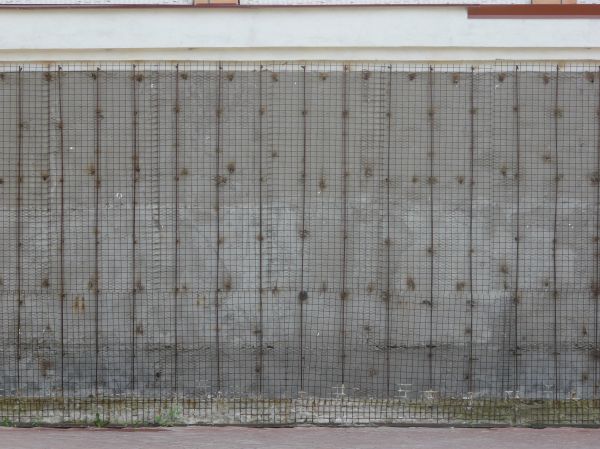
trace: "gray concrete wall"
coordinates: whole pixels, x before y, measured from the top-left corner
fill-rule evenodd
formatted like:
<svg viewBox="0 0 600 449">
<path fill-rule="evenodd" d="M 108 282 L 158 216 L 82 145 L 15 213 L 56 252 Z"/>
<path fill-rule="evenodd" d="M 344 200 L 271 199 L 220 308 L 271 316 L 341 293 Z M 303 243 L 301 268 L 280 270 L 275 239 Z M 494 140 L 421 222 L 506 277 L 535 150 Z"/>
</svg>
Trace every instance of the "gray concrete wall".
<svg viewBox="0 0 600 449">
<path fill-rule="evenodd" d="M 61 74 L 36 66 L 5 72 L 0 80 L 0 215 L 3 231 L 0 241 L 0 393 L 4 396 L 120 397 L 125 394 L 152 398 L 261 395 L 271 398 L 319 397 L 394 398 L 461 397 L 598 398 L 600 382 L 598 335 L 598 115 L 600 78 L 593 68 L 552 66 L 506 67 L 435 66 L 355 65 L 242 64 L 225 66 L 193 64 L 146 66 L 64 67 Z"/>
</svg>

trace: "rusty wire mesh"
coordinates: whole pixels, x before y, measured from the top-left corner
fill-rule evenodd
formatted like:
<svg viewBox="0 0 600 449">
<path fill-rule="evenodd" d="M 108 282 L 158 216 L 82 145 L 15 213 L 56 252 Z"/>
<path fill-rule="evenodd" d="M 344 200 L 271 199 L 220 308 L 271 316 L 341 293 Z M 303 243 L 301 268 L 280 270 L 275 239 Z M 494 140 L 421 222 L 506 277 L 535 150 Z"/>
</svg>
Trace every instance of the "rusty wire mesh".
<svg viewBox="0 0 600 449">
<path fill-rule="evenodd" d="M 598 338 L 600 278 L 600 79 L 597 65 L 510 64 L 485 66 L 455 65 L 245 63 L 103 64 L 5 66 L 0 74 L 0 224 L 0 415 L 4 423 L 84 422 L 98 425 L 148 423 L 352 424 L 371 423 L 491 423 L 600 424 L 600 348 Z"/>
</svg>

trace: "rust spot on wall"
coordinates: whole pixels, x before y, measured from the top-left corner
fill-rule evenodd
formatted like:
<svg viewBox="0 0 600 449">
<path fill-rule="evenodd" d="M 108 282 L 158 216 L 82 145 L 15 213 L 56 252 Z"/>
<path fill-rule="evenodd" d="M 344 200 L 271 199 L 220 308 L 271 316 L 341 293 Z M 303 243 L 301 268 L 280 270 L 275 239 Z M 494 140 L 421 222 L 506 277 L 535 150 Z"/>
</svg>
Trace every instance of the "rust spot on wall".
<svg viewBox="0 0 600 449">
<path fill-rule="evenodd" d="M 232 290 L 232 280 L 229 276 L 225 278 L 223 282 L 223 287 L 224 291 L 228 292 Z"/>
<path fill-rule="evenodd" d="M 54 365 L 54 363 L 50 360 L 44 359 L 42 359 L 38 361 L 38 366 L 41 372 L 42 377 L 47 377 L 49 373 L 49 371 L 53 369 Z"/>
<path fill-rule="evenodd" d="M 558 118 L 562 118 L 564 114 L 562 108 L 556 107 L 553 112 L 555 117 Z"/>
<path fill-rule="evenodd" d="M 600 295 L 600 285 L 598 282 L 594 281 L 592 281 L 591 286 L 591 290 L 593 298 L 598 298 Z"/>
<path fill-rule="evenodd" d="M 512 302 L 516 305 L 520 304 L 521 302 L 521 296 L 519 292 L 517 292 L 513 294 L 512 298 Z"/>
<path fill-rule="evenodd" d="M 141 281 L 142 280 L 137 280 L 135 284 L 135 290 L 136 292 L 140 292 L 144 291 L 144 287 Z"/>
<path fill-rule="evenodd" d="M 381 296 L 381 298 L 383 302 L 388 303 L 391 297 L 391 296 L 390 292 L 386 290 L 387 291 L 382 291 Z"/>
<path fill-rule="evenodd" d="M 549 84 L 550 80 L 550 76 L 548 74 L 544 74 L 542 77 L 543 83 L 545 84 Z"/>
<path fill-rule="evenodd" d="M 319 182 L 319 189 L 321 192 L 326 190 L 327 186 L 327 184 L 326 180 L 324 176 L 321 176 Z"/>
<path fill-rule="evenodd" d="M 75 312 L 79 313 L 83 313 L 85 310 L 85 300 L 83 296 L 81 295 L 77 295 L 79 296 L 75 296 L 75 298 L 72 307 Z"/>
<path fill-rule="evenodd" d="M 92 275 L 89 280 L 87 286 L 88 286 L 88 290 L 93 291 L 95 290 L 97 281 L 94 275 Z"/>
</svg>

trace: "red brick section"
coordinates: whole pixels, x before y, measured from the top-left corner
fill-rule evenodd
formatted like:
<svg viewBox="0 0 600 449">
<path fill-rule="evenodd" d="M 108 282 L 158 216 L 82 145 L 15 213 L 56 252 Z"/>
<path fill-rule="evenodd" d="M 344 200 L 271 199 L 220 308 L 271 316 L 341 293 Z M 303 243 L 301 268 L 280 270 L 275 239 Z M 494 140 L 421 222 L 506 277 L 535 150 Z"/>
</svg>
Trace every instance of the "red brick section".
<svg viewBox="0 0 600 449">
<path fill-rule="evenodd" d="M 562 18 L 567 19 L 584 18 L 588 19 L 593 18 L 600 18 L 600 4 L 532 4 L 530 5 L 488 5 L 470 6 L 467 8 L 468 12 L 468 17 L 472 19 L 483 19 L 488 18 L 492 19 L 499 18 L 529 18 L 533 19 L 540 18 L 549 18 L 553 19 Z"/>
</svg>

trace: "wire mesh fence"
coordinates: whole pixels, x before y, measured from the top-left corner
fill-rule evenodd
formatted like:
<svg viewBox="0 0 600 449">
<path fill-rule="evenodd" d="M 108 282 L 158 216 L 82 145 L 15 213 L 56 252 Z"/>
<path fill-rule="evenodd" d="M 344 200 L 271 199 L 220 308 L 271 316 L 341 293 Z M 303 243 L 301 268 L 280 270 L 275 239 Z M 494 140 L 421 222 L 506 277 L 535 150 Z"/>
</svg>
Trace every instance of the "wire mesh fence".
<svg viewBox="0 0 600 449">
<path fill-rule="evenodd" d="M 3 231 L 0 241 L 0 415 L 4 423 L 93 423 L 97 425 L 149 423 L 325 424 L 482 423 L 600 424 L 599 286 L 600 282 L 600 68 L 596 65 L 512 64 L 496 65 L 346 64 L 333 63 L 273 63 L 87 64 L 4 66 L 0 75 L 0 219 Z"/>
</svg>

